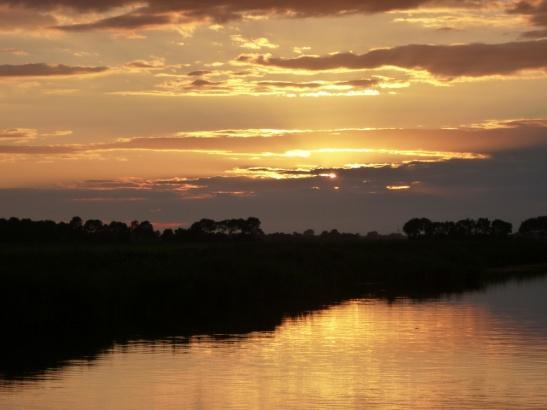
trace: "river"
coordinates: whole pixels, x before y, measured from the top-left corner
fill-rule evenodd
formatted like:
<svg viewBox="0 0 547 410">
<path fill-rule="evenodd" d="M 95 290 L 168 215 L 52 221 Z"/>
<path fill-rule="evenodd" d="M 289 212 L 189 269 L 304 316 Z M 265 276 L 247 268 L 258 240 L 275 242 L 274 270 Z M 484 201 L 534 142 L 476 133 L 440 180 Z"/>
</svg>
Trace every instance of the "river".
<svg viewBox="0 0 547 410">
<path fill-rule="evenodd" d="M 351 408 L 406 409 L 414 408 L 495 409 L 547 409 L 547 277 L 490 286 L 487 290 L 423 301 L 408 300 L 356 299 L 300 316 L 287 318 L 273 331 L 228 335 L 205 335 L 154 341 L 133 341 L 113 346 L 93 359 L 71 360 L 60 368 L 21 378 L 0 380 L 0 409 L 80 410 L 93 409 L 300 409 Z"/>
</svg>

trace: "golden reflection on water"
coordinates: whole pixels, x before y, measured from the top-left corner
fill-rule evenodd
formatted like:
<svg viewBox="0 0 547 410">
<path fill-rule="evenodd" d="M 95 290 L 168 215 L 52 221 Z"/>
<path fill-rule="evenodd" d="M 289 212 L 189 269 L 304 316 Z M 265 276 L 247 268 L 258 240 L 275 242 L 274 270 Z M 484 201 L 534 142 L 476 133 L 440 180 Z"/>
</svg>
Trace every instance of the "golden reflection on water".
<svg viewBox="0 0 547 410">
<path fill-rule="evenodd" d="M 391 305 L 379 300 L 352 301 L 310 315 L 287 320 L 274 332 L 257 332 L 250 335 L 220 339 L 202 336 L 193 338 L 187 343 L 172 344 L 167 342 L 153 344 L 133 343 L 127 346 L 117 346 L 90 364 L 77 362 L 38 381 L 28 381 L 0 388 L 0 409 L 132 409 L 245 408 L 257 409 L 326 408 L 504 408 L 547 408 L 547 334 L 540 329 L 526 328 L 518 317 L 495 313 L 486 305 L 464 299 L 460 301 L 443 301 L 420 303 L 401 301 Z"/>
</svg>

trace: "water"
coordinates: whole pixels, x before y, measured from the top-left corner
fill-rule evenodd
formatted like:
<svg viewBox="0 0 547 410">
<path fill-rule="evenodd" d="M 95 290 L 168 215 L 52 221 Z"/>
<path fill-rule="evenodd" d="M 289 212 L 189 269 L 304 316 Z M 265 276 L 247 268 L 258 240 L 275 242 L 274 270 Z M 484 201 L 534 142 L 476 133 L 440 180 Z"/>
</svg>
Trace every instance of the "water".
<svg viewBox="0 0 547 410">
<path fill-rule="evenodd" d="M 382 300 L 354 300 L 301 317 L 286 320 L 275 331 L 218 337 L 202 336 L 153 342 L 134 342 L 115 346 L 92 361 L 76 360 L 59 369 L 17 380 L 0 380 L 0 409 L 204 409 L 259 408 L 270 409 L 372 408 L 389 409 L 429 408 L 482 409 L 547 409 L 547 277 L 518 283 L 514 282 L 492 287 L 485 292 L 422 302 L 399 300 L 391 304 Z"/>
</svg>

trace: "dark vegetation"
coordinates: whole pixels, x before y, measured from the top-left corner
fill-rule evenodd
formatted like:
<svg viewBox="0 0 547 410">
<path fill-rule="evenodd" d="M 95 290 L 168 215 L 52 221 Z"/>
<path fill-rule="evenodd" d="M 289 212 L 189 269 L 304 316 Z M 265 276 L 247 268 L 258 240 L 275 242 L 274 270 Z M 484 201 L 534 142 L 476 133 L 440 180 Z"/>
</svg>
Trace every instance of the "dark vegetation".
<svg viewBox="0 0 547 410">
<path fill-rule="evenodd" d="M 470 239 L 501 239 L 512 235 L 513 224 L 497 219 L 491 222 L 488 218 L 466 219 L 455 222 L 434 222 L 426 218 L 414 218 L 407 222 L 403 229 L 406 237 L 400 234 L 381 235 L 376 232 L 369 232 L 365 237 L 358 234 L 339 233 L 336 229 L 325 231 L 318 235 L 311 229 L 300 233 L 287 234 L 283 233 L 263 234 L 260 219 L 252 217 L 245 219 L 231 219 L 219 221 L 204 219 L 194 223 L 188 228 L 166 229 L 162 232 L 156 230 L 149 221 L 134 221 L 129 224 L 116 221 L 105 223 L 99 220 L 91 219 L 84 222 L 80 217 L 74 217 L 70 222 L 38 221 L 14 218 L 0 220 L 0 243 L 42 243 L 46 242 L 61 243 L 73 242 L 100 243 L 185 242 L 209 242 L 230 240 L 251 241 L 261 240 L 322 239 L 342 239 L 346 240 L 373 239 L 451 239 L 465 240 Z M 542 238 L 547 237 L 547 216 L 527 219 L 522 223 L 517 235 L 525 237 Z"/>
<path fill-rule="evenodd" d="M 300 234 L 263 234 L 257 218 L 220 221 L 202 220 L 184 230 L 156 232 L 150 223 L 104 223 L 74 218 L 69 224 L 12 219 L 0 221 L 0 319 L 4 335 L 0 343 L 0 359 L 0 374 L 15 376 L 26 370 L 44 369 L 70 357 L 81 356 L 108 346 L 115 340 L 201 333 L 231 333 L 274 328 L 286 314 L 297 314 L 348 298 L 366 295 L 394 300 L 398 297 L 437 297 L 442 294 L 481 288 L 487 284 L 521 275 L 511 269 L 491 271 L 496 268 L 547 263 L 546 217 L 524 221 L 517 235 L 501 223 L 480 220 L 454 223 L 454 234 L 439 234 L 434 222 L 414 220 L 405 225 L 405 231 L 412 240 L 404 240 L 396 234 L 393 241 L 374 233 L 362 236 L 331 231 L 316 235 L 311 231 Z"/>
<path fill-rule="evenodd" d="M 252 217 L 245 219 L 233 219 L 221 221 L 215 221 L 208 219 L 203 219 L 193 224 L 187 229 L 180 228 L 175 230 L 167 229 L 162 232 L 156 231 L 151 223 L 147 221 L 134 221 L 128 224 L 116 221 L 105 223 L 99 220 L 90 219 L 84 222 L 80 217 L 74 217 L 69 223 L 49 221 L 33 221 L 29 219 L 12 218 L 8 219 L 0 219 L 0 242 L 9 243 L 40 243 L 47 242 L 64 243 L 68 242 L 105 243 L 136 243 L 160 241 L 167 242 L 211 241 L 225 239 L 255 240 L 265 236 L 260 227 L 260 220 Z"/>
<path fill-rule="evenodd" d="M 507 238 L 512 232 L 513 228 L 511 223 L 497 219 L 492 222 L 486 218 L 480 218 L 476 220 L 466 219 L 455 222 L 450 221 L 444 222 L 433 222 L 426 218 L 414 218 L 407 222 L 404 226 L 403 230 L 410 239 L 421 239 L 425 238 L 434 239 L 459 239 L 480 238 L 484 239 L 489 238 Z M 520 233 L 525 233 L 521 228 Z"/>
</svg>

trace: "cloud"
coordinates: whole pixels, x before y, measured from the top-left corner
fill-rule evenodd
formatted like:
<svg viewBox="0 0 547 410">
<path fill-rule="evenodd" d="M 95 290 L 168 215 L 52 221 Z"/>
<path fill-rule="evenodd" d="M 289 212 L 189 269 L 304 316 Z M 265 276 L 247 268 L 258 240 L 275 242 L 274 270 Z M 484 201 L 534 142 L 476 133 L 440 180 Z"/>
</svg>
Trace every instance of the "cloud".
<svg viewBox="0 0 547 410">
<path fill-rule="evenodd" d="M 134 138 L 105 143 L 60 145 L 0 145 L 0 154 L 7 155 L 11 162 L 3 166 L 15 173 L 27 166 L 24 160 L 36 164 L 46 158 L 48 167 L 56 161 L 95 155 L 109 161 L 122 152 L 130 158 L 132 151 L 141 159 L 156 152 L 180 153 L 188 165 L 215 155 L 216 170 L 195 175 L 173 174 L 147 178 L 127 177 L 64 182 L 54 188 L 28 189 L 0 189 L 0 214 L 39 218 L 67 219 L 75 214 L 106 219 L 148 219 L 158 221 L 193 221 L 203 217 L 222 218 L 255 215 L 263 219 L 268 230 L 337 229 L 364 232 L 371 230 L 393 231 L 411 217 L 424 215 L 436 219 L 451 219 L 482 216 L 499 217 L 515 221 L 544 212 L 547 202 L 544 180 L 547 173 L 547 121 L 539 118 L 494 121 L 453 129 L 372 129 L 296 130 L 256 129 L 183 132 L 172 137 Z M 31 129 L 13 128 L 0 133 L 24 141 L 36 134 L 47 135 Z M 130 159 L 123 171 L 127 175 L 140 174 L 142 162 L 131 163 Z"/>
<path fill-rule="evenodd" d="M 302 56 L 294 58 L 279 58 L 261 55 L 255 56 L 244 55 L 239 57 L 238 61 L 293 70 L 323 71 L 341 69 L 355 70 L 374 69 L 385 67 L 396 67 L 413 70 L 427 70 L 430 74 L 446 79 L 452 79 L 462 77 L 478 77 L 498 75 L 510 75 L 529 70 L 537 70 L 545 72 L 547 68 L 547 40 L 539 40 L 490 44 L 481 43 L 457 45 L 409 45 L 373 50 L 364 54 L 355 54 L 350 52 L 319 56 Z"/>
<path fill-rule="evenodd" d="M 56 65 L 41 63 L 33 63 L 29 64 L 13 65 L 8 64 L 0 65 L 0 78 L 37 77 L 73 76 L 76 76 L 103 73 L 110 69 L 107 67 L 93 67 L 71 66 L 60 64 Z"/>
<path fill-rule="evenodd" d="M 11 54 L 17 56 L 25 56 L 29 54 L 25 51 L 17 48 L 9 47 L 7 48 L 0 48 L 0 53 L 4 53 Z"/>
<path fill-rule="evenodd" d="M 311 47 L 307 46 L 303 46 L 299 47 L 300 46 L 294 46 L 293 48 L 293 52 L 296 54 L 303 54 L 306 52 L 311 50 Z"/>
<path fill-rule="evenodd" d="M 371 88 L 379 85 L 380 81 L 377 79 L 360 79 L 362 80 L 338 81 L 330 82 L 324 81 L 306 82 L 284 81 L 260 81 L 255 84 L 260 87 L 283 88 L 292 88 L 296 89 L 303 88 L 309 88 L 313 89 L 335 87 L 367 88 Z"/>
<path fill-rule="evenodd" d="M 484 122 L 477 124 L 471 126 L 475 128 L 494 129 L 510 128 L 515 129 L 547 129 L 547 119 L 537 118 L 539 119 L 523 119 L 501 120 L 493 120 Z"/>
<path fill-rule="evenodd" d="M 259 50 L 263 48 L 274 49 L 279 48 L 279 45 L 273 43 L 265 37 L 260 37 L 255 39 L 251 39 L 247 38 L 240 34 L 236 34 L 231 36 L 231 40 L 242 48 L 254 50 Z"/>
<path fill-rule="evenodd" d="M 514 120 L 493 121 L 452 129 L 301 129 L 258 129 L 191 131 L 164 136 L 126 138 L 111 142 L 84 144 L 25 146 L 0 146 L 0 153 L 42 154 L 123 151 L 158 151 L 185 152 L 221 156 L 260 157 L 264 159 L 289 158 L 305 158 L 313 160 L 314 156 L 334 157 L 363 156 L 370 159 L 376 156 L 392 158 L 396 161 L 418 159 L 446 160 L 455 158 L 468 159 L 484 159 L 504 150 L 521 149 L 537 146 L 547 146 L 547 121 L 543 119 L 516 119 Z M 7 135 L 21 135 L 36 134 L 36 130 L 13 129 L 3 131 Z"/>
<path fill-rule="evenodd" d="M 73 131 L 71 130 L 56 130 L 54 131 L 42 133 L 39 135 L 42 137 L 61 137 L 68 136 L 73 134 Z"/>
<path fill-rule="evenodd" d="M 124 67 L 130 70 L 139 71 L 144 71 L 157 70 L 162 69 L 166 67 L 164 58 L 154 57 L 147 60 L 145 59 L 134 60 L 129 62 L 124 65 Z"/>
<path fill-rule="evenodd" d="M 299 18 L 371 14 L 396 11 L 403 12 L 422 11 L 426 13 L 435 10 L 488 9 L 493 7 L 501 10 L 506 6 L 508 13 L 528 16 L 531 24 L 540 29 L 526 33 L 528 37 L 545 37 L 547 30 L 545 7 L 546 1 L 542 0 L 492 2 L 485 0 L 345 0 L 334 2 L 323 0 L 312 1 L 286 0 L 277 1 L 219 0 L 197 1 L 187 0 L 0 0 L 0 30 L 19 30 L 27 28 L 52 28 L 67 32 L 99 31 L 98 30 L 130 32 L 160 28 L 164 27 L 184 31 L 182 25 L 208 24 L 212 27 L 216 28 L 229 21 L 251 18 L 278 17 Z M 397 21 L 423 22 L 427 25 L 444 26 L 455 21 L 454 16 L 445 14 L 425 18 L 410 16 Z M 258 39 L 258 44 L 255 40 L 243 42 L 253 48 L 270 47 L 266 39 Z M 484 21 L 484 16 L 473 19 L 469 16 L 461 20 L 465 22 L 471 19 L 476 25 Z M 506 24 L 504 20 L 496 16 L 500 26 Z M 486 23 L 493 24 L 494 16 L 490 16 Z M 1 18 L 4 13 L 7 18 Z"/>
<path fill-rule="evenodd" d="M 133 13 L 107 18 L 90 23 L 85 23 L 57 26 L 56 28 L 63 31 L 72 32 L 80 32 L 100 30 L 124 30 L 131 31 L 137 29 L 147 29 L 159 27 L 165 25 L 171 24 L 176 22 L 170 15 L 153 15 Z"/>
<path fill-rule="evenodd" d="M 383 89 L 405 88 L 409 86 L 408 81 L 399 80 L 385 76 L 376 76 L 368 78 L 359 78 L 347 80 L 287 81 L 263 79 L 257 80 L 253 78 L 264 78 L 261 74 L 226 71 L 216 71 L 198 70 L 188 73 L 185 77 L 176 74 L 168 75 L 160 74 L 159 77 L 169 79 L 157 85 L 154 89 L 135 91 L 114 91 L 114 95 L 134 95 L 171 97 L 176 96 L 211 96 L 264 95 L 290 97 L 358 96 L 375 96 L 380 94 Z"/>
<path fill-rule="evenodd" d="M 173 177 L 149 179 L 128 178 L 82 181 L 54 188 L 30 189 L 0 189 L 0 214 L 38 218 L 66 219 L 76 214 L 86 218 L 116 219 L 120 220 L 147 219 L 158 221 L 193 221 L 206 217 L 218 219 L 254 215 L 262 219 L 268 231 L 282 230 L 291 232 L 308 228 L 366 232 L 370 230 L 394 231 L 411 217 L 424 216 L 440 220 L 482 216 L 507 219 L 517 223 L 523 219 L 544 212 L 547 201 L 544 180 L 547 172 L 546 147 L 530 149 L 504 151 L 487 160 L 472 160 L 454 159 L 442 162 L 426 162 L 416 161 L 398 166 L 388 165 L 378 167 L 291 169 L 275 169 L 277 173 L 306 174 L 307 178 L 251 178 L 239 176 L 186 179 Z"/>
<path fill-rule="evenodd" d="M 15 144 L 17 145 L 0 146 L 0 153 L 11 153 L 26 153 L 26 149 L 21 147 L 29 147 L 28 143 L 34 143 L 34 140 L 39 138 L 60 137 L 70 136 L 74 132 L 71 130 L 55 130 L 40 132 L 36 129 L 30 128 L 6 128 L 4 129 L 0 129 L 0 140 L 2 143 Z"/>
<path fill-rule="evenodd" d="M 35 138 L 37 135 L 37 130 L 35 129 L 11 128 L 9 129 L 0 129 L 0 140 L 26 140 Z"/>
<path fill-rule="evenodd" d="M 207 70 L 195 70 L 197 71 L 192 71 L 187 74 L 188 76 L 195 77 L 204 76 L 212 73 L 211 71 Z"/>
<path fill-rule="evenodd" d="M 283 81 L 260 81 L 255 84 L 260 87 L 271 88 L 275 89 L 276 88 L 292 88 L 297 89 L 302 88 L 306 89 L 307 88 L 316 89 L 324 86 L 324 82 L 305 82 Z"/>
<path fill-rule="evenodd" d="M 46 27 L 58 24 L 54 16 L 36 10 L 24 8 L 23 9 L 19 8 L 3 7 L 4 1 L 0 0 L 0 32 L 21 31 L 33 28 Z"/>
<path fill-rule="evenodd" d="M 538 29 L 524 33 L 524 37 L 535 38 L 547 38 L 547 0 L 534 0 L 530 1 L 519 1 L 507 12 L 514 14 L 524 15 L 528 17 L 530 24 L 538 28 Z"/>
<path fill-rule="evenodd" d="M 275 16 L 297 18 L 381 13 L 397 10 L 410 10 L 422 7 L 478 7 L 488 4 L 486 0 L 393 0 L 388 1 L 368 0 L 345 0 L 334 2 L 323 0 L 312 1 L 284 0 L 274 2 L 263 0 L 252 1 L 244 0 L 215 0 L 203 1 L 181 0 L 151 0 L 145 1 L 125 0 L 0 0 L 0 8 L 5 7 L 23 12 L 34 12 L 51 19 L 56 15 L 67 17 L 83 14 L 93 19 L 87 22 L 57 26 L 60 30 L 76 32 L 98 30 L 129 30 L 148 29 L 161 26 L 200 22 L 217 25 L 230 21 L 251 17 Z"/>
<path fill-rule="evenodd" d="M 0 148 L 0 154 L 19 155 L 56 155 L 77 154 L 86 151 L 76 148 L 78 147 L 64 146 L 58 146 L 20 145 L 2 145 Z"/>
<path fill-rule="evenodd" d="M 100 169 L 100 176 L 127 175 L 172 175 L 173 170 L 178 170 L 176 176 L 186 178 L 224 176 L 272 180 L 295 179 L 313 180 L 317 176 L 311 172 L 318 168 L 325 174 L 364 168 L 399 167 L 413 162 L 434 163 L 459 159 L 469 161 L 485 161 L 498 156 L 500 152 L 537 148 L 544 151 L 547 144 L 547 127 L 515 124 L 496 128 L 471 127 L 456 129 L 343 129 L 321 130 L 232 130 L 186 132 L 164 136 L 125 138 L 109 142 L 77 143 L 79 137 L 46 140 L 36 139 L 4 140 L 0 145 L 0 167 L 5 173 L 5 182 L 18 177 L 19 171 L 26 176 L 31 169 L 35 180 L 55 182 L 69 180 L 70 175 L 50 174 L 50 170 L 62 170 L 70 160 L 71 175 L 93 177 L 98 175 L 93 170 Z M 409 185 L 414 180 L 398 180 L 386 181 L 385 186 Z M 233 191 L 256 191 L 250 188 L 234 187 Z M 218 187 L 217 191 L 228 191 L 227 187 Z M 180 168 L 181 163 L 187 164 L 184 168 Z M 412 184 L 412 190 L 419 189 Z M 291 170 L 291 175 L 283 170 Z"/>
</svg>

